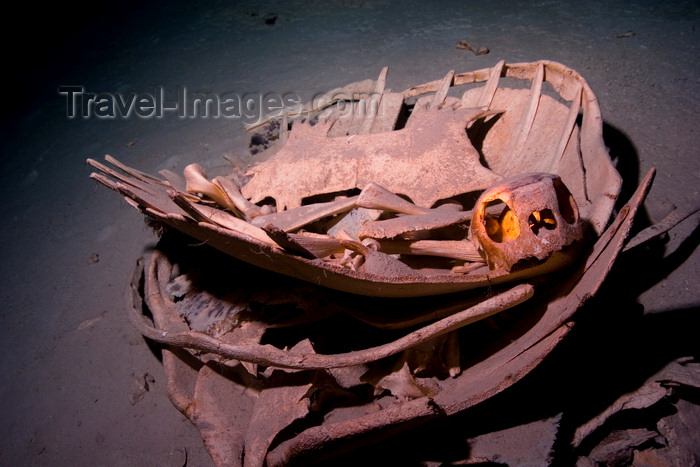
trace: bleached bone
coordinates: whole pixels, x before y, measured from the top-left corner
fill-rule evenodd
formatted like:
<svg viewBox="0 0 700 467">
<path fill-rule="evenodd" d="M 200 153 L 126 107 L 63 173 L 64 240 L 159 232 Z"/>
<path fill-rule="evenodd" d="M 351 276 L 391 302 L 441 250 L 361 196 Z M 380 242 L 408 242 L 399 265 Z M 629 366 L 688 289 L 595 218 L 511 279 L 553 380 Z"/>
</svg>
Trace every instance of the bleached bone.
<svg viewBox="0 0 700 467">
<path fill-rule="evenodd" d="M 130 168 L 119 162 L 111 156 L 106 155 L 105 159 L 116 167 L 126 172 L 126 175 L 107 166 L 91 158 L 87 158 L 87 163 L 97 169 L 104 174 L 119 181 L 119 182 L 139 188 L 151 194 L 157 193 L 158 189 L 169 186 L 168 182 L 158 179 L 157 188 L 150 186 L 156 182 L 149 179 L 147 175 L 135 169 Z M 140 176 L 142 174 L 145 176 Z"/>
<path fill-rule="evenodd" d="M 311 233 L 310 231 L 297 234 L 289 234 L 290 237 L 318 258 L 324 258 L 334 254 L 342 254 L 345 249 L 344 241 L 342 239 L 327 235 Z"/>
<path fill-rule="evenodd" d="M 165 178 L 166 181 L 174 188 L 178 190 L 183 192 L 185 191 L 186 183 L 183 177 L 176 173 L 170 170 L 166 169 L 161 169 L 158 173 Z"/>
<path fill-rule="evenodd" d="M 358 196 L 353 197 L 343 198 L 329 202 L 312 204 L 270 214 L 258 216 L 251 221 L 253 225 L 262 226 L 269 223 L 286 232 L 292 232 L 304 226 L 333 215 L 352 210 L 357 206 Z"/>
<path fill-rule="evenodd" d="M 223 190 L 212 183 L 207 177 L 205 169 L 197 163 L 187 165 L 183 171 L 186 183 L 185 191 L 192 193 L 200 193 L 205 195 L 225 208 L 237 210 L 235 206 L 231 201 Z"/>
<path fill-rule="evenodd" d="M 476 106 L 489 109 L 490 107 L 497 89 L 499 81 L 501 75 L 505 64 L 505 60 L 500 60 L 491 71 L 488 80 L 483 89 Z M 463 98 L 463 104 L 467 104 L 466 103 Z"/>
<path fill-rule="evenodd" d="M 225 177 L 217 177 L 210 181 L 207 176 L 205 169 L 199 164 L 194 163 L 185 167 L 183 173 L 186 183 L 185 190 L 190 193 L 200 193 L 212 199 L 222 207 L 230 210 L 239 217 L 248 220 L 258 215 L 262 212 L 260 207 L 252 203 L 241 194 L 240 189 L 232 179 Z"/>
<path fill-rule="evenodd" d="M 228 199 L 238 212 L 239 210 L 248 220 L 261 214 L 261 208 L 251 202 L 241 194 L 239 187 L 231 178 L 218 176 L 212 180 L 212 184 L 226 195 Z"/>
<path fill-rule="evenodd" d="M 313 259 L 318 257 L 314 253 L 310 251 L 298 242 L 286 232 L 269 223 L 261 227 L 264 232 L 278 245 L 284 249 L 290 252 L 307 259 Z"/>
<path fill-rule="evenodd" d="M 113 157 L 109 155 L 105 155 L 105 160 L 116 167 L 135 178 L 141 181 L 148 183 L 153 183 L 164 184 L 163 180 L 158 179 L 158 178 L 146 173 L 125 165 Z"/>
<path fill-rule="evenodd" d="M 462 260 L 472 262 L 484 262 L 476 248 L 470 241 L 466 240 L 457 241 L 453 240 L 418 240 L 414 241 L 396 240 L 379 240 L 379 250 L 388 254 L 401 254 L 444 257 Z"/>
<path fill-rule="evenodd" d="M 435 109 L 440 109 L 444 103 L 448 92 L 453 83 L 455 71 L 451 69 L 443 79 L 430 105 L 430 108 Z"/>
<path fill-rule="evenodd" d="M 540 101 L 542 87 L 544 76 L 544 63 L 539 63 L 532 81 L 529 101 L 527 111 L 521 115 L 521 119 L 518 128 L 514 134 L 514 138 L 511 142 L 511 152 L 515 160 L 519 159 L 527 149 L 525 144 L 530 134 Z"/>
<path fill-rule="evenodd" d="M 499 113 L 477 109 L 456 109 L 445 105 L 441 110 L 414 110 L 404 128 L 378 134 L 357 134 L 349 136 L 328 137 L 333 122 L 320 121 L 314 125 L 297 123 L 284 147 L 272 157 L 250 168 L 247 174 L 253 177 L 240 189 L 244 196 L 256 203 L 268 197 L 275 199 L 279 210 L 300 206 L 305 197 L 365 188 L 368 183 L 374 182 L 395 193 L 407 196 L 419 206 L 433 206 L 436 202 L 470 192 L 482 190 L 500 180 L 501 176 L 480 164 L 478 151 L 473 146 L 465 130 L 473 122 Z"/>
<path fill-rule="evenodd" d="M 359 238 L 389 239 L 399 237 L 405 238 L 409 237 L 414 238 L 420 235 L 420 233 L 452 226 L 470 223 L 472 216 L 472 210 L 464 211 L 456 211 L 451 206 L 444 205 L 428 210 L 426 214 L 407 215 L 389 219 L 366 222 L 358 231 Z M 486 212 L 490 215 L 497 215 L 501 211 L 496 207 L 487 207 Z"/>
<path fill-rule="evenodd" d="M 376 183 L 369 182 L 361 192 L 357 201 L 358 206 L 369 209 L 375 209 L 406 214 L 424 214 L 430 212 L 431 209 L 418 206 L 391 192 Z"/>
<path fill-rule="evenodd" d="M 453 211 L 445 209 L 432 209 L 427 212 L 422 214 L 402 216 L 390 219 L 367 222 L 359 229 L 358 234 L 359 238 L 389 239 L 405 235 L 409 235 L 414 236 L 418 232 L 428 231 L 462 223 L 470 222 L 472 215 L 471 211 Z"/>
<path fill-rule="evenodd" d="M 191 202 L 184 193 L 174 190 L 169 190 L 168 195 L 180 208 L 199 222 L 203 222 L 212 223 L 233 231 L 239 232 L 263 243 L 270 245 L 276 245 L 263 230 L 243 220 L 224 211 L 205 204 Z"/>
</svg>

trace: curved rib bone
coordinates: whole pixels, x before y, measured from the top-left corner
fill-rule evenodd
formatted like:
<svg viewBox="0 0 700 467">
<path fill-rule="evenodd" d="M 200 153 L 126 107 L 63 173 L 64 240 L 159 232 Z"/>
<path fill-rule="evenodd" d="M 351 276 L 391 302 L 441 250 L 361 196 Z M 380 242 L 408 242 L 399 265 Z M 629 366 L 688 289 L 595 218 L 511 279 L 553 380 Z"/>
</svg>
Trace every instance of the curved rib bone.
<svg viewBox="0 0 700 467">
<path fill-rule="evenodd" d="M 518 305 L 534 295 L 534 287 L 529 284 L 521 284 L 471 307 L 416 330 L 392 342 L 363 350 L 331 355 L 309 354 L 293 354 L 270 345 L 234 345 L 225 343 L 206 334 L 192 331 L 174 332 L 155 328 L 151 322 L 141 313 L 143 300 L 139 291 L 139 284 L 144 270 L 141 259 L 135 267 L 132 277 L 129 294 L 130 304 L 128 308 L 130 318 L 133 323 L 145 337 L 159 343 L 179 347 L 189 348 L 212 353 L 227 358 L 270 366 L 299 369 L 329 369 L 364 364 L 390 356 L 444 334 Z M 165 297 L 161 295 L 158 283 L 158 261 L 163 261 L 162 254 L 156 250 L 152 259 L 145 292 L 146 301 L 154 315 L 166 313 L 168 304 Z"/>
</svg>

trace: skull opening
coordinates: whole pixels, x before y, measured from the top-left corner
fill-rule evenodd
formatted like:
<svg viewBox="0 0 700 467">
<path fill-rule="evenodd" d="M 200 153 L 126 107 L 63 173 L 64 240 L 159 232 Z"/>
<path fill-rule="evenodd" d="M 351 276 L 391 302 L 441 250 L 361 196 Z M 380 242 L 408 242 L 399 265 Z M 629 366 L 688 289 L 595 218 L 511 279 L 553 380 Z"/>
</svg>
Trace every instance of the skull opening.
<svg viewBox="0 0 700 467">
<path fill-rule="evenodd" d="M 485 191 L 478 200 L 474 208 L 470 231 L 472 240 L 492 271 L 510 272 L 544 262 L 551 257 L 553 253 L 560 251 L 582 238 L 582 230 L 578 209 L 572 195 L 559 176 L 545 173 L 532 173 L 506 179 L 497 185 Z"/>
</svg>

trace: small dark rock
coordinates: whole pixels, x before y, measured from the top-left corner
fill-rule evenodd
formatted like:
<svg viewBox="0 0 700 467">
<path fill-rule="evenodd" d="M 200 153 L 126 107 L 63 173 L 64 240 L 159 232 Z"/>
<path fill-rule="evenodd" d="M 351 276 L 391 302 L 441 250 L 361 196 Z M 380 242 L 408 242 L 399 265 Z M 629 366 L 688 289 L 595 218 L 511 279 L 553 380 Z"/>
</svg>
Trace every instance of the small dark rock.
<svg viewBox="0 0 700 467">
<path fill-rule="evenodd" d="M 264 20 L 265 24 L 270 26 L 274 25 L 277 19 L 278 19 L 278 15 L 273 13 L 272 13 L 265 15 Z"/>
</svg>

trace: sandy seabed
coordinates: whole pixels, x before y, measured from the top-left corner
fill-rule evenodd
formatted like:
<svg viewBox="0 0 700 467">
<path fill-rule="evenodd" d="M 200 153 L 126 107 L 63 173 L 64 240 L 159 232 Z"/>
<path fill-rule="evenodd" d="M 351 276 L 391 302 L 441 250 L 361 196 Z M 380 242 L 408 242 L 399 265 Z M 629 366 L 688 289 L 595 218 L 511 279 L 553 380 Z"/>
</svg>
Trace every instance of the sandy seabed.
<svg viewBox="0 0 700 467">
<path fill-rule="evenodd" d="M 650 167 L 658 170 L 641 222 L 659 221 L 675 208 L 699 203 L 700 167 L 697 150 L 700 97 L 699 5 L 692 1 L 433 2 L 409 1 L 312 0 L 283 2 L 153 2 L 145 6 L 111 2 L 96 12 L 79 14 L 69 8 L 16 15 L 30 33 L 46 32 L 39 46 L 27 45 L 22 37 L 5 38 L 17 68 L 11 74 L 2 130 L 2 193 L 0 346 L 2 358 L 0 457 L 1 465 L 212 465 L 198 431 L 168 402 L 162 365 L 124 314 L 126 286 L 136 259 L 158 241 L 141 216 L 116 195 L 90 179 L 86 158 L 102 159 L 105 153 L 150 174 L 166 168 L 178 172 L 194 161 L 216 173 L 234 161 L 244 166 L 254 162 L 240 118 L 183 118 L 168 110 L 158 118 L 147 109 L 126 115 L 118 109 L 92 109 L 84 119 L 84 108 L 70 104 L 67 92 L 101 93 L 126 98 L 131 94 L 162 94 L 166 104 L 177 100 L 178 90 L 243 96 L 268 94 L 310 96 L 354 81 L 376 77 L 383 66 L 389 66 L 387 87 L 397 90 L 443 77 L 449 70 L 468 71 L 494 66 L 501 58 L 511 63 L 544 59 L 561 62 L 583 74 L 598 97 L 605 124 L 605 139 L 624 181 L 622 198 L 627 198 Z M 617 323 L 613 329 L 624 338 L 624 345 L 612 345 L 602 374 L 590 373 L 584 378 L 614 385 L 617 369 L 629 365 L 641 381 L 667 362 L 696 351 L 689 330 L 698 325 L 700 259 L 697 215 L 672 230 L 665 244 L 640 261 L 619 263 L 610 279 L 607 294 L 617 298 L 609 312 L 642 319 L 629 329 Z M 479 55 L 454 47 L 459 39 L 489 47 L 489 54 Z"/>
</svg>

